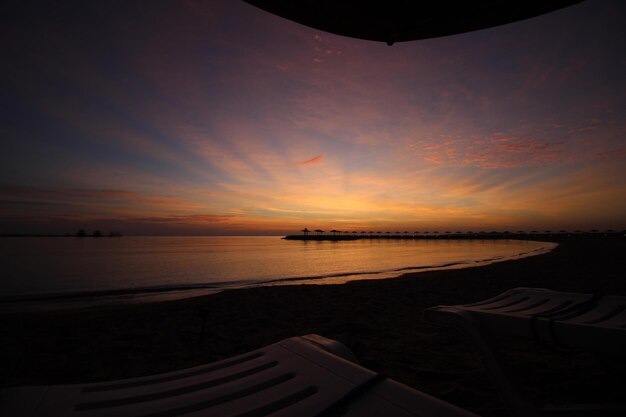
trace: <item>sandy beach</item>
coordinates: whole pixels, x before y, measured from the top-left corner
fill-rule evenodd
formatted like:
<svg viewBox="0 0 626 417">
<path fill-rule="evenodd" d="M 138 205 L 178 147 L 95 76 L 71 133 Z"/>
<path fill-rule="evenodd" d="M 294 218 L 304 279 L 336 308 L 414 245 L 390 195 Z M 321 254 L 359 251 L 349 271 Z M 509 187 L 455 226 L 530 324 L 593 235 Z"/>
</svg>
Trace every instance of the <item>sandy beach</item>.
<svg viewBox="0 0 626 417">
<path fill-rule="evenodd" d="M 264 287 L 226 291 L 210 296 L 156 303 L 41 313 L 1 314 L 0 319 L 0 387 L 102 381 L 159 373 L 198 365 L 255 349 L 291 336 L 316 333 L 342 342 L 354 352 L 364 366 L 383 373 L 410 386 L 485 416 L 506 415 L 503 405 L 481 363 L 464 335 L 426 323 L 422 319 L 423 310 L 434 305 L 467 303 L 487 298 L 513 287 L 542 287 L 556 290 L 626 295 L 626 279 L 623 266 L 626 243 L 625 239 L 561 239 L 558 247 L 548 254 L 476 268 L 408 274 L 396 279 L 351 282 L 343 285 Z M 624 383 L 610 379 L 590 353 L 563 355 L 523 341 L 504 340 L 505 351 L 534 401 L 545 404 L 559 404 L 573 399 L 594 402 L 615 401 L 624 391 Z M 200 343 L 201 320 L 198 309 L 207 309 L 209 316 L 206 338 Z"/>
</svg>

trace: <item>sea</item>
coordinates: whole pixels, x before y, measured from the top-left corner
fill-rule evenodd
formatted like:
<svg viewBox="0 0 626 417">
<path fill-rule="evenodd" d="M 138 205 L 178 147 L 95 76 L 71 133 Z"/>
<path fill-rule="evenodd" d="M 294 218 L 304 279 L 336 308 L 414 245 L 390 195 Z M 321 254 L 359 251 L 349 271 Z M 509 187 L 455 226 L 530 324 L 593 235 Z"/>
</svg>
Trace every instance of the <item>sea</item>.
<svg viewBox="0 0 626 417">
<path fill-rule="evenodd" d="M 286 240 L 278 236 L 147 237 L 126 236 L 113 238 L 41 237 L 0 237 L 0 311 L 18 307 L 65 308 L 114 303 L 145 302 L 209 294 L 229 289 L 273 285 L 339 284 L 354 280 L 391 278 L 410 272 L 473 267 L 546 253 L 556 247 L 554 243 L 516 240 L 394 239 L 362 239 L 349 241 L 313 240 Z"/>
</svg>

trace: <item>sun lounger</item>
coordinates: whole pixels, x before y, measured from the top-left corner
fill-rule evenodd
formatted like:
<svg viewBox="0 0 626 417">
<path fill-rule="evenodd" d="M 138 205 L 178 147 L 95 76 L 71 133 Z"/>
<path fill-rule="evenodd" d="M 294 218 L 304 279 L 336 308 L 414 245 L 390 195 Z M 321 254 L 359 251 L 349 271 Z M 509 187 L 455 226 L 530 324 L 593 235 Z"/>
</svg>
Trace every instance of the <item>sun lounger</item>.
<svg viewBox="0 0 626 417">
<path fill-rule="evenodd" d="M 534 288 L 517 288 L 505 292 L 493 298 L 472 304 L 451 306 L 440 306 L 427 309 L 424 314 L 427 321 L 457 328 L 469 334 L 475 348 L 480 354 L 513 414 L 518 416 L 564 414 L 574 414 L 594 416 L 607 415 L 626 415 L 626 407 L 619 405 L 593 406 L 574 406 L 567 408 L 551 410 L 538 410 L 523 398 L 518 384 L 511 376 L 501 356 L 496 338 L 500 336 L 513 336 L 533 339 L 539 343 L 561 350 L 588 350 L 613 358 L 626 355 L 626 297 L 616 296 L 607 296 L 562 292 Z"/>
<path fill-rule="evenodd" d="M 108 382 L 79 385 L 16 388 L 0 391 L 0 416 L 21 417 L 75 416 L 80 417 L 132 417 L 219 416 L 257 417 L 266 416 L 280 417 L 381 416 L 424 416 L 477 417 L 471 413 L 398 383 L 357 365 L 354 355 L 342 344 L 316 335 L 291 338 L 255 351 L 214 363 L 184 370 L 153 376 Z"/>
</svg>

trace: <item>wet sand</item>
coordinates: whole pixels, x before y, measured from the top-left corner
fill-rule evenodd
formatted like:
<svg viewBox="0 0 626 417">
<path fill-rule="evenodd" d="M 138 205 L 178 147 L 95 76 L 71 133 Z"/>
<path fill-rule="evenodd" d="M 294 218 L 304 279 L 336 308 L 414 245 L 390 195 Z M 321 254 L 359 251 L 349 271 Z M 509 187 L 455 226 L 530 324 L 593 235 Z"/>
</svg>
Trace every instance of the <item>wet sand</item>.
<svg viewBox="0 0 626 417">
<path fill-rule="evenodd" d="M 626 295 L 626 274 L 623 266 L 626 247 L 626 239 L 563 239 L 557 248 L 548 254 L 476 268 L 408 274 L 396 279 L 351 282 L 343 285 L 266 287 L 226 291 L 205 297 L 156 303 L 41 313 L 0 314 L 0 387 L 25 385 L 78 383 L 118 379 L 170 371 L 213 361 L 261 347 L 291 336 L 315 333 L 343 342 L 357 355 L 362 365 L 387 375 L 408 385 L 485 416 L 506 415 L 501 401 L 481 363 L 464 336 L 452 330 L 431 325 L 422 320 L 422 310 L 435 305 L 467 303 L 487 298 L 513 287 L 542 287 L 556 290 Z M 504 340 L 505 353 L 533 399 L 540 403 L 558 404 L 572 400 L 602 403 L 619 399 L 625 390 L 624 382 L 611 379 L 591 354 L 585 353 L 563 355 L 523 341 Z M 208 328 L 204 343 L 199 342 L 201 319 L 198 311 L 202 308 L 209 312 Z"/>
</svg>

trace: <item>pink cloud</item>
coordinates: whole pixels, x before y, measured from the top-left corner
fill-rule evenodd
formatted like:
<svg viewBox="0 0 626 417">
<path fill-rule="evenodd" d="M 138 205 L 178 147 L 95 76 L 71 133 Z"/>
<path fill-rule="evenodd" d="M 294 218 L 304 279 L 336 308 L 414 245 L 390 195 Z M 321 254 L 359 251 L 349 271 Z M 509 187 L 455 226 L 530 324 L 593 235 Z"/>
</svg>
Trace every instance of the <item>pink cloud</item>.
<svg viewBox="0 0 626 417">
<path fill-rule="evenodd" d="M 492 139 L 478 138 L 474 139 L 456 138 L 447 139 L 438 146 L 414 144 L 411 148 L 424 160 L 440 165 L 445 164 L 455 166 L 465 166 L 495 168 L 508 168 L 533 165 L 563 161 L 567 161 L 574 157 L 567 152 L 564 141 L 550 142 L 530 137 L 499 137 Z"/>
<path fill-rule="evenodd" d="M 299 165 L 311 165 L 320 164 L 324 158 L 324 154 L 320 154 L 310 159 L 302 161 L 299 162 Z"/>
</svg>

